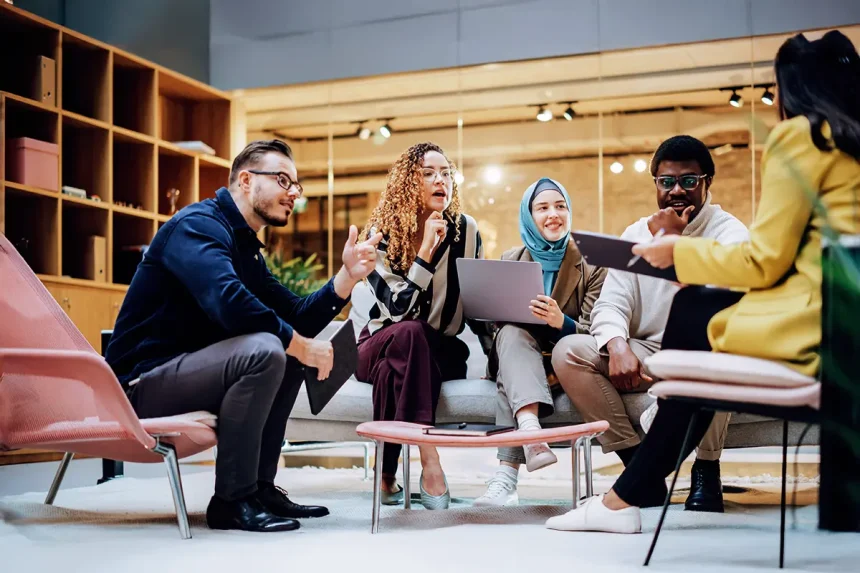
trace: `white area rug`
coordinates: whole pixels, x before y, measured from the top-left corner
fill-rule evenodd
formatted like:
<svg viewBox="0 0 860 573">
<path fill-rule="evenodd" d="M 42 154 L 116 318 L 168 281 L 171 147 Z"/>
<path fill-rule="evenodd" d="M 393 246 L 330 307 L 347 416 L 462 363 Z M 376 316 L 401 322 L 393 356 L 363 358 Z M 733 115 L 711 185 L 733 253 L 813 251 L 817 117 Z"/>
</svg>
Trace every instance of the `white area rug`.
<svg viewBox="0 0 860 573">
<path fill-rule="evenodd" d="M 428 512 L 415 503 L 412 511 L 384 507 L 379 535 L 370 535 L 371 483 L 362 481 L 362 470 L 285 469 L 279 473 L 278 481 L 299 502 L 329 505 L 333 515 L 319 520 L 304 520 L 299 531 L 269 534 L 209 531 L 203 517 L 214 483 L 214 473 L 187 474 L 184 481 L 194 539 L 180 540 L 167 480 L 123 478 L 95 487 L 61 490 L 53 507 L 43 506 L 44 492 L 0 499 L 6 518 L 0 524 L 0 571 L 182 572 L 330 571 L 477 572 L 568 571 L 599 572 L 640 570 L 660 511 L 655 509 L 643 511 L 645 534 L 627 536 L 593 533 L 566 533 L 544 529 L 545 519 L 569 509 L 569 494 L 535 505 L 494 509 L 472 508 L 469 500 L 458 496 L 451 511 Z M 732 506 L 723 516 L 684 512 L 680 505 L 672 507 L 650 568 L 660 571 L 774 571 L 777 566 L 779 508 Z M 860 536 L 853 534 L 829 534 L 816 531 L 816 507 L 798 510 L 798 529 L 787 531 L 786 567 L 808 571 L 856 571 L 860 558 Z M 450 475 L 454 496 L 478 495 L 483 485 Z M 553 490 L 556 484 L 547 483 L 548 489 L 527 488 L 533 494 Z M 420 469 L 413 468 L 416 482 Z M 603 490 L 611 481 L 598 485 Z"/>
</svg>

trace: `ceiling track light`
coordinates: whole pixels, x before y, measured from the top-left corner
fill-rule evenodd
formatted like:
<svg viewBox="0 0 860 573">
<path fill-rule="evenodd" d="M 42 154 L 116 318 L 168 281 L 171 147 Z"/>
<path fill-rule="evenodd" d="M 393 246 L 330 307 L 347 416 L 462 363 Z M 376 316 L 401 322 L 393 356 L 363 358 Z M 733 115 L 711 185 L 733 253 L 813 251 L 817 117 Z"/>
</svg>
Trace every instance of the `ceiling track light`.
<svg viewBox="0 0 860 573">
<path fill-rule="evenodd" d="M 742 97 L 738 94 L 736 90 L 732 90 L 732 94 L 729 99 L 729 104 L 733 107 L 738 108 L 742 107 L 743 103 Z"/>
<path fill-rule="evenodd" d="M 386 122 L 379 128 L 379 132 L 383 137 L 387 139 L 391 137 L 392 130 L 388 122 L 391 120 L 386 120 Z"/>
<path fill-rule="evenodd" d="M 543 122 L 550 122 L 553 118 L 553 114 L 551 110 L 545 105 L 541 105 L 536 116 L 536 120 Z"/>
<path fill-rule="evenodd" d="M 774 103 L 775 98 L 774 94 L 770 91 L 770 87 L 766 87 L 761 97 L 761 100 L 765 105 L 772 106 Z"/>
<path fill-rule="evenodd" d="M 357 137 L 362 140 L 368 140 L 372 134 L 372 131 L 365 124 L 361 124 L 358 129 L 356 133 Z"/>
<path fill-rule="evenodd" d="M 572 106 L 574 102 L 569 102 L 566 108 L 563 113 L 563 117 L 568 121 L 572 121 L 572 119 L 577 115 Z"/>
</svg>

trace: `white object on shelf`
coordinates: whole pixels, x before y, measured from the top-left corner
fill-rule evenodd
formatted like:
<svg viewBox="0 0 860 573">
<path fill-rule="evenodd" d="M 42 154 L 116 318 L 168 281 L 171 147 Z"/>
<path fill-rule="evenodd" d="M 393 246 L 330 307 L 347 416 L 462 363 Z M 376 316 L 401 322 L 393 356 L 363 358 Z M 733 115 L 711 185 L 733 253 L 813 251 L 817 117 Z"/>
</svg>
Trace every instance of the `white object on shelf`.
<svg viewBox="0 0 860 573">
<path fill-rule="evenodd" d="M 67 185 L 63 185 L 61 189 L 63 194 L 82 199 L 87 199 L 87 194 L 85 190 Z"/>
<path fill-rule="evenodd" d="M 211 155 L 215 155 L 215 150 L 203 142 L 201 141 L 178 141 L 173 143 L 179 147 L 188 151 L 204 153 Z"/>
</svg>

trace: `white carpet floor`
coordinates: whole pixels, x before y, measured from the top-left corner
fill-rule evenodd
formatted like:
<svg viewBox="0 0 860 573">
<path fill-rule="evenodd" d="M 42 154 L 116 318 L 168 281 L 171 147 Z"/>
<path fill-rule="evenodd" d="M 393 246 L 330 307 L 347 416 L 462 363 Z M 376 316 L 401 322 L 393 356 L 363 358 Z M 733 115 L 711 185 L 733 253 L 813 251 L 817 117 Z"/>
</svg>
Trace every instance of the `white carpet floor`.
<svg viewBox="0 0 860 573">
<path fill-rule="evenodd" d="M 660 512 L 656 509 L 643 511 L 644 534 L 627 536 L 593 533 L 568 533 L 545 530 L 543 521 L 570 508 L 570 486 L 561 462 L 557 474 L 525 476 L 520 490 L 526 504 L 515 508 L 484 509 L 471 507 L 471 498 L 481 493 L 485 477 L 448 471 L 454 502 L 450 511 L 428 512 L 415 503 L 412 511 L 385 507 L 378 535 L 370 535 L 371 486 L 360 469 L 283 468 L 277 480 L 298 502 L 327 504 L 333 512 L 328 518 L 303 521 L 300 531 L 270 534 L 210 531 L 205 527 L 204 512 L 214 484 L 214 472 L 185 473 L 185 492 L 191 517 L 193 540 L 179 539 L 167 478 L 125 478 L 94 487 L 61 489 L 54 507 L 43 506 L 44 491 L 6 497 L 0 500 L 0 571 L 222 572 L 288 571 L 471 572 L 576 571 L 599 572 L 640 570 Z M 779 507 L 730 504 L 725 515 L 686 513 L 680 504 L 672 507 L 650 568 L 659 571 L 771 571 L 777 568 Z M 816 571 L 857 571 L 860 560 L 860 535 L 817 532 L 816 507 L 810 506 L 797 510 L 797 528 L 787 531 L 786 565 L 789 570 Z M 612 478 L 600 478 L 595 485 L 600 492 L 611 485 Z M 416 486 L 420 468 L 415 464 L 412 471 Z"/>
</svg>

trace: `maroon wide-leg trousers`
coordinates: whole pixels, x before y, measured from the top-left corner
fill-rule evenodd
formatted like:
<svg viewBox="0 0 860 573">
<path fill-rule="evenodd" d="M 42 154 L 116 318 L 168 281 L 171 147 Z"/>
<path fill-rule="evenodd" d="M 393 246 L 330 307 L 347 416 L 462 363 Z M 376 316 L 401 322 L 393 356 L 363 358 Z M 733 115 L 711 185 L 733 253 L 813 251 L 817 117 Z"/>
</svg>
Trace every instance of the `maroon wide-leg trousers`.
<svg viewBox="0 0 860 573">
<path fill-rule="evenodd" d="M 431 425 L 435 423 L 435 414 L 443 381 L 466 378 L 466 361 L 470 353 L 467 346 L 460 338 L 442 335 L 425 321 L 407 320 L 387 326 L 370 335 L 366 327 L 359 337 L 358 350 L 359 355 L 356 376 L 359 381 L 373 384 L 373 419 L 411 422 Z M 386 444 L 383 455 L 383 473 L 390 475 L 395 474 L 401 447 L 395 444 Z"/>
</svg>

